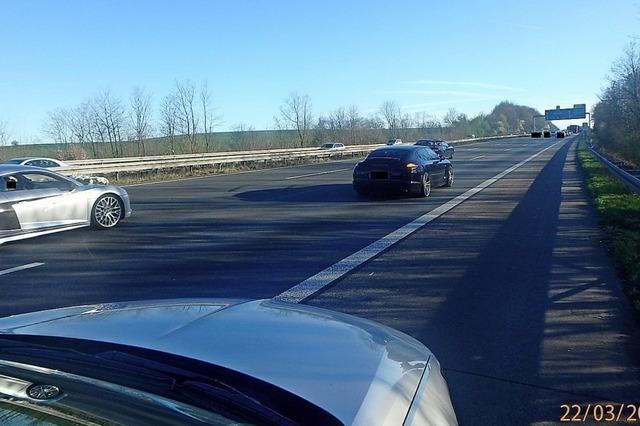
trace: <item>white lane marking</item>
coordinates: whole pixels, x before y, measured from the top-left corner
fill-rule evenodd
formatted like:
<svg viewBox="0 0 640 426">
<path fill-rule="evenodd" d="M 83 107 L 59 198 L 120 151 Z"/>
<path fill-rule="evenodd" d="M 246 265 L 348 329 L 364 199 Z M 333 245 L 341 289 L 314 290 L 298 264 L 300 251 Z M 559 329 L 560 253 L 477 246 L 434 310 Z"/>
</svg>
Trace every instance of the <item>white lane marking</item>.
<svg viewBox="0 0 640 426">
<path fill-rule="evenodd" d="M 285 180 L 302 178 L 327 174 L 339 172 L 348 170 L 352 170 L 349 168 L 342 168 L 344 169 L 339 169 L 327 171 L 313 173 L 301 175 L 291 176 L 285 178 Z"/>
<path fill-rule="evenodd" d="M 303 301 L 379 254 L 401 241 L 413 233 L 452 209 L 463 202 L 496 182 L 513 171 L 537 157 L 560 142 L 556 143 L 547 147 L 471 189 L 425 214 L 358 251 L 323 270 L 273 298 L 274 300 L 292 303 L 298 303 Z"/>
<path fill-rule="evenodd" d="M 470 161 L 472 161 L 478 159 L 486 157 L 483 155 L 481 155 L 470 159 Z"/>
<path fill-rule="evenodd" d="M 509 151 L 513 148 L 509 148 L 502 150 L 506 152 L 507 151 Z"/>
<path fill-rule="evenodd" d="M 24 270 L 33 268 L 44 265 L 44 263 L 39 262 L 35 262 L 33 263 L 27 264 L 3 270 L 0 270 L 0 276 Z"/>
</svg>

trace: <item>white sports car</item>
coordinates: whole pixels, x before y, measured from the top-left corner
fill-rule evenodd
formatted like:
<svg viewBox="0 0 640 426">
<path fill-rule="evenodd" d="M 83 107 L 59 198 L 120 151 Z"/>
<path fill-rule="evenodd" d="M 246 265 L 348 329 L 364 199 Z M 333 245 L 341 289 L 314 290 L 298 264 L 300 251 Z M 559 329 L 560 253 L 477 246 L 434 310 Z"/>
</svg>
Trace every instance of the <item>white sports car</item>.
<svg viewBox="0 0 640 426">
<path fill-rule="evenodd" d="M 0 169 L 0 244 L 7 242 L 85 226 L 91 226 L 97 229 L 106 229 L 114 227 L 123 219 L 131 215 L 131 208 L 127 192 L 122 187 L 97 185 L 84 185 L 73 179 L 54 172 L 37 167 L 3 164 Z"/>
<path fill-rule="evenodd" d="M 22 165 L 38 167 L 45 168 L 53 168 L 64 167 L 68 166 L 68 164 L 56 159 L 40 157 L 20 157 L 16 158 L 13 158 L 5 161 L 1 164 L 7 164 Z"/>
</svg>

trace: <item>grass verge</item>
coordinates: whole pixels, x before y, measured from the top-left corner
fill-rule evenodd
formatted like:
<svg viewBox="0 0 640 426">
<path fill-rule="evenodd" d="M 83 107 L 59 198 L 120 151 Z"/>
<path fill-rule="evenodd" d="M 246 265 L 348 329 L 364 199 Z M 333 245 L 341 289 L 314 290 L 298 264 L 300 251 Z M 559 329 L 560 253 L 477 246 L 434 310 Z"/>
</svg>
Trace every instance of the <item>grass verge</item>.
<svg viewBox="0 0 640 426">
<path fill-rule="evenodd" d="M 639 320 L 640 320 L 640 196 L 632 193 L 610 173 L 586 147 L 584 142 L 580 142 L 577 152 L 579 163 L 585 174 L 587 187 L 593 198 L 595 206 L 599 214 L 601 224 L 605 232 L 607 249 L 615 264 L 623 280 L 626 293 L 630 299 Z"/>
</svg>

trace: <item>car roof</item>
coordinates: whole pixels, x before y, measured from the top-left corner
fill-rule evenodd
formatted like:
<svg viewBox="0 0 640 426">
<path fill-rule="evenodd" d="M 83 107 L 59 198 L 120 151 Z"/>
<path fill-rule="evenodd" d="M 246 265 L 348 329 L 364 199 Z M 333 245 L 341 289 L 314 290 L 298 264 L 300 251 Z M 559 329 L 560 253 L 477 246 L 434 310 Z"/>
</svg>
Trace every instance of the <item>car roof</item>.
<svg viewBox="0 0 640 426">
<path fill-rule="evenodd" d="M 6 175 L 4 174 L 23 172 L 27 171 L 31 171 L 46 172 L 50 173 L 52 172 L 39 167 L 23 165 L 15 164 L 0 164 L 0 175 Z"/>
<path fill-rule="evenodd" d="M 413 145 L 395 145 L 391 146 L 385 146 L 377 148 L 373 151 L 384 150 L 395 150 L 410 151 L 414 151 L 420 149 L 428 148 L 428 147 Z"/>
</svg>

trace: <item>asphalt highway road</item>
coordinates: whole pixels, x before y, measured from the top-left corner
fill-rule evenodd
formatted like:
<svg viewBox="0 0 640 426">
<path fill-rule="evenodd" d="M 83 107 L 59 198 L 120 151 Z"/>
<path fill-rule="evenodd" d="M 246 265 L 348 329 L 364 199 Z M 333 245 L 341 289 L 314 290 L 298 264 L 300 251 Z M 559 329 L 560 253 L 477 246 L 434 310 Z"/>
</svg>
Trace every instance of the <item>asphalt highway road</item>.
<svg viewBox="0 0 640 426">
<path fill-rule="evenodd" d="M 400 197 L 362 200 L 351 190 L 351 172 L 355 161 L 341 161 L 128 187 L 135 215 L 114 230 L 99 232 L 82 229 L 0 246 L 0 315 L 78 304 L 154 298 L 195 297 L 272 298 L 428 213 L 525 160 L 530 160 L 437 217 L 406 238 L 311 296 L 305 303 L 359 315 L 401 329 L 429 346 L 442 362 L 461 424 L 523 424 L 559 421 L 562 403 L 586 404 L 601 401 L 640 404 L 640 341 L 630 311 L 601 244 L 592 207 L 588 204 L 576 166 L 573 140 L 519 138 L 459 146 L 454 159 L 456 178 L 453 188 L 436 188 L 428 199 Z"/>
</svg>

